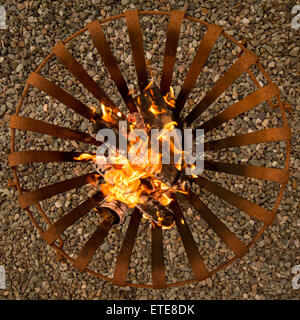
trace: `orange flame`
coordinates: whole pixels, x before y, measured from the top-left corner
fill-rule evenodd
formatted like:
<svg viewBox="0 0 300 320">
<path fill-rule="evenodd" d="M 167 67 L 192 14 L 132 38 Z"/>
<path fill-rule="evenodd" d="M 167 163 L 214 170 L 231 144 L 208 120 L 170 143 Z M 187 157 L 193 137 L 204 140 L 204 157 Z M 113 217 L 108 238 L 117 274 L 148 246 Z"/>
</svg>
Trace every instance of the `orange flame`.
<svg viewBox="0 0 300 320">
<path fill-rule="evenodd" d="M 156 224 L 161 227 L 163 228 L 161 229 L 167 230 L 165 229 L 170 229 L 174 226 L 175 222 L 174 220 L 173 223 L 169 226 L 162 226 L 161 220 L 162 222 L 163 218 L 162 216 L 161 218 L 159 211 L 156 212 L 158 218 L 158 222 Z"/>
<path fill-rule="evenodd" d="M 150 148 L 148 151 L 148 162 L 136 164 L 132 163 L 126 158 L 119 154 L 112 159 L 118 165 L 108 165 L 103 167 L 106 169 L 103 175 L 104 181 L 99 185 L 99 179 L 100 175 L 91 178 L 89 182 L 101 190 L 106 198 L 106 201 L 110 201 L 117 200 L 124 203 L 129 207 L 132 208 L 147 201 L 149 196 L 158 201 L 164 206 L 168 206 L 172 202 L 171 193 L 178 192 L 186 193 L 183 185 L 179 187 L 177 186 L 170 187 L 163 182 L 154 177 L 161 172 L 162 168 L 161 154 Z M 117 124 L 118 118 L 122 118 L 122 114 L 117 110 L 106 107 L 102 102 L 101 106 L 102 114 L 102 119 L 113 124 Z M 153 77 L 144 90 L 150 89 L 150 93 L 148 96 L 151 100 L 151 106 L 148 110 L 156 116 L 167 111 L 161 109 L 153 102 L 153 93 L 150 86 L 154 83 Z M 177 124 L 174 120 L 165 125 L 157 139 L 165 139 L 168 132 L 172 131 Z M 75 160 L 82 161 L 87 161 L 91 160 L 97 162 L 98 159 L 96 155 L 86 153 L 82 153 L 78 157 L 74 157 Z M 170 86 L 170 92 L 163 98 L 169 106 L 175 107 L 174 90 Z M 150 159 L 153 159 L 152 152 L 156 152 L 154 156 L 159 160 L 158 163 L 152 164 Z M 170 141 L 173 153 L 183 151 L 177 150 L 172 141 Z M 129 126 L 131 132 L 136 126 L 136 122 L 131 122 Z M 137 141 L 130 141 L 128 148 L 132 147 L 136 143 L 138 143 L 138 138 Z M 158 212 L 158 219 L 157 226 L 164 219 L 160 217 Z M 163 229 L 171 229 L 175 221 L 170 227 L 162 226 Z M 181 164 L 176 164 L 177 169 L 181 170 Z M 146 219 L 150 217 L 145 214 L 142 214 Z M 147 130 L 151 129 L 151 126 L 147 125 Z M 140 103 L 140 96 L 136 102 Z M 97 113 L 94 107 L 93 112 Z M 154 228 L 157 224 L 153 223 Z"/>
<path fill-rule="evenodd" d="M 149 89 L 153 83 L 154 81 L 153 77 L 152 77 L 150 82 L 148 84 L 144 89 L 143 91 L 145 91 Z"/>
<path fill-rule="evenodd" d="M 164 130 L 172 131 L 175 127 L 177 124 L 177 122 L 173 121 L 172 121 L 168 123 L 164 126 Z"/>
<path fill-rule="evenodd" d="M 172 201 L 173 200 L 169 197 L 164 193 L 163 192 L 161 199 L 160 198 L 160 203 L 165 206 L 169 205 Z"/>
<path fill-rule="evenodd" d="M 96 160 L 96 155 L 86 154 L 88 153 L 84 153 L 80 154 L 78 157 L 74 157 L 74 159 L 79 161 L 90 160 Z"/>
<path fill-rule="evenodd" d="M 163 97 L 164 100 L 170 107 L 175 108 L 175 100 L 174 91 L 172 87 L 170 85 L 170 91 L 164 96 Z"/>
<path fill-rule="evenodd" d="M 149 97 L 151 101 L 151 105 L 149 109 L 148 110 L 155 115 L 155 116 L 159 114 L 166 113 L 166 111 L 162 109 L 161 111 L 160 109 L 155 103 L 151 97 Z"/>
<path fill-rule="evenodd" d="M 174 91 L 171 85 L 170 87 L 170 91 L 171 99 L 175 99 Z"/>
<path fill-rule="evenodd" d="M 92 106 L 89 107 L 95 115 L 96 112 L 96 108 Z"/>
<path fill-rule="evenodd" d="M 197 178 L 199 176 L 195 174 L 192 172 L 195 170 L 196 166 L 197 165 L 191 164 L 191 175 L 193 178 Z"/>
<path fill-rule="evenodd" d="M 149 161 L 137 164 L 133 164 L 126 158 L 119 155 L 115 157 L 114 161 L 120 161 L 116 163 L 123 163 L 118 167 L 114 166 L 105 172 L 104 179 L 105 183 L 101 185 L 101 189 L 105 196 L 107 196 L 108 201 L 114 200 L 118 200 L 126 204 L 132 208 L 139 204 L 144 202 L 143 195 L 150 195 L 166 207 L 173 200 L 169 197 L 168 192 L 176 192 L 177 188 L 170 187 L 161 181 L 155 178 L 155 174 L 160 173 L 162 169 L 161 160 L 161 153 L 155 154 L 158 158 L 158 163 L 153 164 L 150 160 L 154 156 L 150 153 L 154 150 L 150 148 L 148 151 L 148 159 Z M 173 129 L 177 123 L 173 121 L 166 124 L 163 129 L 161 135 L 157 138 L 159 139 L 164 136 L 165 133 Z M 133 146 L 138 141 L 130 141 L 129 148 Z M 135 128 L 135 122 L 129 126 L 131 131 Z M 143 184 L 145 179 L 148 181 L 147 185 Z M 150 183 L 152 189 L 147 187 Z"/>
<path fill-rule="evenodd" d="M 89 106 L 89 107 L 91 110 L 93 114 L 93 118 L 96 114 L 96 108 L 92 106 Z M 95 124 L 96 122 L 94 119 L 94 118 L 89 119 Z"/>
<path fill-rule="evenodd" d="M 159 108 L 154 104 L 152 104 L 148 110 L 156 116 L 156 115 L 161 114 L 167 112 L 164 110 L 161 111 L 157 109 Z"/>
<path fill-rule="evenodd" d="M 162 226 L 162 228 L 163 230 L 170 229 L 174 226 L 175 222 L 175 221 L 169 226 Z"/>
<path fill-rule="evenodd" d="M 143 218 L 147 219 L 148 220 L 149 220 L 149 216 L 144 213 L 143 214 Z"/>
<path fill-rule="evenodd" d="M 94 186 L 97 186 L 99 182 L 99 179 L 100 175 L 96 174 L 92 176 L 89 176 L 87 179 L 88 182 Z"/>
<path fill-rule="evenodd" d="M 102 118 L 103 120 L 107 122 L 109 122 L 113 124 L 117 124 L 116 118 L 115 120 L 111 115 L 112 115 L 112 109 L 108 107 L 107 107 L 102 103 L 101 102 Z"/>
</svg>

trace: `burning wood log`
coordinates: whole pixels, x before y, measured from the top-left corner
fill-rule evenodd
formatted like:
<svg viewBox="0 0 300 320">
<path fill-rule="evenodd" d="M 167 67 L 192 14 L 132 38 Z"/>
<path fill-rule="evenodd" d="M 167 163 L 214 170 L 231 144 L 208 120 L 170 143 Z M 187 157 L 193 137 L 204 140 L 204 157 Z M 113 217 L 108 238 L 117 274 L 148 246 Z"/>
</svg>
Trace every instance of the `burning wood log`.
<svg viewBox="0 0 300 320">
<path fill-rule="evenodd" d="M 145 124 L 150 126 L 152 130 L 153 129 L 163 129 L 165 125 L 166 125 L 174 120 L 165 99 L 161 95 L 158 87 L 155 86 L 150 83 L 146 89 L 135 99 L 138 109 L 142 117 Z"/>
<path fill-rule="evenodd" d="M 129 114 L 127 118 L 129 122 L 134 123 L 136 128 L 153 129 L 163 130 L 167 125 L 174 122 L 171 111 L 169 110 L 168 103 L 166 103 L 167 99 L 162 97 L 158 88 L 154 86 L 152 88 L 150 83 L 148 88 L 142 92 L 142 93 L 135 101 L 138 107 L 139 113 Z M 102 103 L 101 108 L 101 119 L 99 116 L 93 123 L 90 132 L 95 138 L 99 129 L 109 128 L 115 131 L 117 144 L 119 140 L 118 121 L 122 119 L 122 115 L 119 111 L 106 108 Z M 179 180 L 181 173 L 174 165 L 174 150 L 170 149 L 170 160 L 171 164 L 166 164 L 162 163 L 162 171 L 155 174 L 156 178 L 171 187 L 173 185 Z M 180 137 L 175 138 L 178 142 Z"/>
<path fill-rule="evenodd" d="M 171 110 L 169 108 L 169 104 L 166 103 L 167 99 L 162 97 L 160 93 L 159 88 L 155 86 L 151 86 L 151 82 L 150 85 L 142 93 L 136 100 L 136 104 L 146 126 L 151 129 L 156 129 L 163 130 L 169 124 L 174 123 Z M 162 171 L 156 174 L 156 178 L 161 181 L 170 186 L 174 185 L 179 179 L 181 175 L 179 170 L 174 166 L 174 150 L 170 149 L 170 164 L 162 164 Z M 180 137 L 175 137 L 175 141 L 177 139 L 179 142 Z"/>
<path fill-rule="evenodd" d="M 137 206 L 141 211 L 153 220 L 160 226 L 164 228 L 171 228 L 174 224 L 174 218 L 173 213 L 170 209 L 163 205 L 153 199 L 148 199 L 150 200 L 145 203 Z"/>
<path fill-rule="evenodd" d="M 136 205 L 141 211 L 143 213 L 148 217 L 155 221 L 156 223 L 164 228 L 169 228 L 173 226 L 174 222 L 173 214 L 171 210 L 161 204 L 153 199 L 149 199 L 143 204 Z M 103 201 L 96 209 L 102 219 L 109 220 L 113 224 L 118 224 L 123 222 L 125 216 L 130 214 L 132 209 L 125 204 L 119 201 Z"/>
<path fill-rule="evenodd" d="M 157 200 L 158 196 L 154 193 L 149 193 L 143 192 L 140 197 L 143 203 L 139 203 L 135 206 L 141 209 L 139 210 L 158 225 L 164 228 L 171 228 L 174 224 L 173 212 L 170 209 L 163 205 Z M 116 200 L 108 200 L 109 197 L 105 197 L 103 201 L 99 202 L 99 205 L 95 209 L 99 214 L 101 218 L 109 221 L 113 224 L 118 224 L 123 222 L 125 216 L 130 214 L 132 208 L 120 201 Z M 96 187 L 100 187 L 98 186 L 101 185 L 101 181 L 99 178 L 90 182 Z M 146 186 L 146 180 L 142 180 L 142 184 Z M 104 176 L 102 173 L 99 177 Z"/>
<path fill-rule="evenodd" d="M 118 133 L 118 121 L 123 119 L 123 116 L 119 109 L 112 109 L 108 108 L 103 104 L 101 104 L 101 111 L 95 119 L 93 119 L 92 125 L 90 129 L 90 134 L 96 138 L 96 135 L 98 131 L 105 128 L 109 128 L 113 130 L 114 130 L 115 133 Z"/>
<path fill-rule="evenodd" d="M 137 206 L 140 210 L 157 224 L 165 228 L 170 228 L 174 223 L 173 212 L 166 207 L 171 201 L 169 188 L 173 188 L 180 178 L 180 171 L 174 166 L 174 153 L 175 149 L 170 148 L 170 164 L 159 163 L 159 170 L 152 170 L 154 173 L 149 176 L 147 170 L 133 169 L 133 166 L 129 163 L 118 171 L 117 165 L 105 166 L 102 169 L 106 172 L 100 172 L 106 183 L 103 184 L 101 189 L 107 197 L 107 201 L 98 206 L 98 210 L 105 219 L 110 216 L 113 223 L 120 223 L 133 206 Z M 172 117 L 172 113 L 168 106 L 174 106 L 167 97 L 162 97 L 157 87 L 151 87 L 152 81 L 148 86 L 135 101 L 139 112 L 129 114 L 126 119 L 130 124 L 129 129 L 136 128 L 143 129 L 148 132 L 152 129 L 156 129 L 161 133 L 167 133 L 173 128 L 175 123 Z M 95 135 L 99 129 L 106 128 L 112 128 L 117 134 L 117 138 L 121 134 L 129 135 L 129 132 L 117 132 L 118 122 L 122 117 L 103 105 L 101 105 L 102 119 L 94 122 L 93 127 L 93 132 Z M 162 136 L 157 138 L 158 148 L 155 153 L 160 154 L 159 143 L 164 137 Z M 137 182 L 140 186 L 138 192 L 132 184 Z M 181 137 L 175 136 L 173 141 L 181 139 Z M 126 187 L 128 187 L 127 182 L 131 182 L 131 189 Z M 118 181 L 118 185 L 115 189 L 116 177 Z M 133 201 L 127 201 L 126 197 L 133 199 Z M 127 173 L 132 170 L 132 175 Z M 98 173 L 101 166 L 98 166 Z M 148 145 L 152 152 L 153 149 Z M 148 139 L 151 145 L 151 139 Z M 179 151 L 181 156 L 181 147 Z M 135 180 L 138 175 L 138 181 Z M 168 125 L 171 129 L 167 129 Z M 140 201 L 143 197 L 144 201 Z"/>
<path fill-rule="evenodd" d="M 102 219 L 110 220 L 113 224 L 115 224 L 122 223 L 126 214 L 130 211 L 130 208 L 129 208 L 123 203 L 119 201 L 109 201 L 109 202 L 104 200 L 99 206 L 95 208 L 99 213 Z"/>
</svg>

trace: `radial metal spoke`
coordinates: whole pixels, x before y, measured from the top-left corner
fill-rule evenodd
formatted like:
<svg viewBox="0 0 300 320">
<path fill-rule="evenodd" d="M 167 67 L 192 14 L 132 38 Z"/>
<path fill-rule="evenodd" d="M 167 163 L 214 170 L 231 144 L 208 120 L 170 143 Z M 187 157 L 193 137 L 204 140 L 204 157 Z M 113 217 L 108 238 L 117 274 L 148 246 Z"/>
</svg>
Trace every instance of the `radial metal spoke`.
<svg viewBox="0 0 300 320">
<path fill-rule="evenodd" d="M 248 252 L 248 247 L 233 234 L 229 229 L 210 209 L 191 191 L 189 191 L 188 198 L 194 207 L 202 217 L 214 231 L 214 232 L 220 236 L 220 237 L 230 249 L 234 252 L 237 257 L 241 257 Z"/>
<path fill-rule="evenodd" d="M 217 150 L 227 148 L 243 146 L 254 144 L 265 143 L 263 142 L 280 141 L 292 138 L 291 137 L 291 130 L 288 126 L 284 126 L 286 127 L 273 128 L 262 130 L 260 130 L 245 134 L 241 135 L 228 137 L 223 139 L 209 141 L 204 144 L 204 150 L 207 151 Z"/>
<path fill-rule="evenodd" d="M 174 213 L 174 218 L 183 244 L 193 272 L 195 275 L 196 279 L 200 281 L 209 277 L 209 272 L 207 269 L 202 257 L 201 256 L 198 249 L 191 232 L 185 219 L 179 204 L 176 198 L 174 197 L 170 205 L 171 208 Z"/>
<path fill-rule="evenodd" d="M 136 107 L 134 103 L 133 104 L 133 99 L 125 80 L 123 76 L 112 52 L 107 41 L 103 30 L 99 21 L 95 20 L 87 25 L 94 45 L 97 49 L 100 55 L 100 56 L 118 89 L 130 112 L 136 112 Z"/>
<path fill-rule="evenodd" d="M 160 88 L 161 95 L 165 95 L 169 92 L 171 84 L 173 73 L 176 57 L 176 53 L 180 31 L 185 13 L 184 11 L 174 10 L 171 14 L 168 26 L 167 33 L 166 43 L 164 57 L 164 61 L 161 81 Z"/>
<path fill-rule="evenodd" d="M 27 192 L 20 195 L 18 201 L 22 209 L 28 208 L 30 206 L 35 203 L 49 198 L 54 196 L 71 190 L 77 188 L 81 187 L 89 183 L 90 179 L 93 179 L 95 175 L 94 173 L 90 173 L 84 175 L 67 180 L 62 181 L 51 185 L 46 186 L 31 192 Z"/>
<path fill-rule="evenodd" d="M 85 105 L 81 102 L 68 93 L 52 82 L 37 73 L 33 72 L 27 80 L 28 84 L 29 84 L 46 93 L 57 100 L 78 113 L 84 117 L 90 120 L 94 118 L 95 114 L 93 110 Z"/>
<path fill-rule="evenodd" d="M 273 83 L 259 89 L 248 96 L 229 107 L 224 111 L 219 114 L 201 125 L 198 129 L 203 129 L 207 133 L 216 128 L 222 124 L 229 121 L 250 110 L 261 103 L 270 99 L 280 94 L 279 88 Z"/>
<path fill-rule="evenodd" d="M 247 53 L 241 56 L 225 74 L 217 82 L 214 86 L 205 96 L 194 108 L 188 115 L 184 120 L 187 126 L 191 125 L 195 121 L 196 121 L 201 114 L 214 102 L 215 102 L 218 97 L 234 82 L 253 64 L 259 59 L 253 52 L 247 51 Z"/>
<path fill-rule="evenodd" d="M 176 113 L 179 114 L 183 108 L 190 93 L 193 88 L 194 87 L 199 75 L 203 68 L 213 47 L 215 43 L 219 37 L 223 29 L 221 27 L 211 24 L 208 28 L 205 34 L 201 40 L 199 45 L 195 56 L 188 72 L 181 90 L 177 98 L 176 103 Z"/>
<path fill-rule="evenodd" d="M 48 135 L 60 138 L 65 139 L 73 140 L 89 144 L 96 145 L 101 145 L 102 143 L 94 138 L 89 134 L 73 130 L 63 127 L 52 124 L 42 121 L 24 117 L 15 115 L 12 115 L 10 119 L 10 125 L 9 123 L 10 128 L 21 130 L 34 132 Z"/>
<path fill-rule="evenodd" d="M 103 200 L 103 195 L 99 192 L 89 198 L 85 201 L 58 220 L 48 229 L 42 234 L 43 239 L 50 245 L 67 229 L 74 224 L 81 218 L 85 216 L 90 210 L 97 206 L 98 203 Z"/>
<path fill-rule="evenodd" d="M 124 239 L 122 245 L 120 252 L 117 259 L 114 274 L 114 278 L 113 282 L 117 285 L 122 286 L 126 285 L 127 274 L 131 256 L 136 239 L 137 234 L 142 215 L 139 209 L 135 208 L 132 213 L 128 228 Z"/>
<path fill-rule="evenodd" d="M 131 45 L 132 53 L 134 61 L 138 79 L 139 87 L 142 92 L 148 84 L 148 78 L 145 58 L 143 44 L 143 40 L 139 22 L 138 9 L 132 10 L 126 10 L 125 13 L 126 21 Z"/>
<path fill-rule="evenodd" d="M 227 202 L 256 219 L 268 225 L 269 225 L 273 222 L 275 217 L 275 213 L 268 210 L 228 190 L 215 183 L 208 180 L 202 177 L 200 177 L 193 180 L 196 184 L 222 199 Z"/>
<path fill-rule="evenodd" d="M 77 257 L 73 263 L 73 266 L 80 271 L 83 272 L 92 258 L 96 251 L 103 242 L 108 233 L 112 226 L 112 222 L 105 220 L 100 223 L 96 230 L 91 237 L 80 251 Z"/>
<path fill-rule="evenodd" d="M 156 225 L 154 226 L 156 227 L 152 226 L 152 278 L 153 286 L 155 289 L 159 289 L 166 288 L 167 284 L 166 283 L 166 279 L 164 266 L 163 247 L 163 239 L 162 228 Z"/>
<path fill-rule="evenodd" d="M 60 61 L 75 77 L 79 81 L 99 102 L 103 103 L 111 108 L 116 108 L 115 104 L 112 101 L 106 94 L 89 75 L 66 48 L 63 42 L 60 41 L 54 46 L 52 50 L 54 54 L 58 57 Z"/>
<path fill-rule="evenodd" d="M 226 173 L 234 175 L 238 175 L 258 179 L 272 181 L 282 183 L 287 183 L 289 177 L 289 173 L 288 171 L 275 168 L 271 168 L 255 166 L 244 164 L 225 163 L 221 162 L 208 161 L 204 161 L 204 169 L 207 170 Z"/>
<path fill-rule="evenodd" d="M 74 157 L 77 157 L 82 153 L 80 152 L 54 151 L 32 150 L 25 150 L 27 151 L 12 152 L 8 157 L 10 167 L 13 167 L 19 165 L 37 162 L 49 163 L 52 162 L 74 162 L 79 161 L 74 159 Z"/>
</svg>

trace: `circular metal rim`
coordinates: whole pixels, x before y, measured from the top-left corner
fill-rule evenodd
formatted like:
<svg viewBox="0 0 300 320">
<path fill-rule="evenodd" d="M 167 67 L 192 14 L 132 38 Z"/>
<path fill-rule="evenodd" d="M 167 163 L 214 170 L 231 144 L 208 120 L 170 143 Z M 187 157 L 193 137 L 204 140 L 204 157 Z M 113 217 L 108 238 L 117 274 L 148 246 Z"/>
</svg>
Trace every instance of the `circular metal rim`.
<svg viewBox="0 0 300 320">
<path fill-rule="evenodd" d="M 210 274 L 206 279 L 212 276 L 218 272 L 224 269 L 240 258 L 236 256 L 208 273 Z M 166 283 L 165 289 L 189 284 L 195 282 L 200 282 L 195 278 L 171 283 Z M 15 115 L 18 115 L 22 106 L 28 91 L 31 86 L 27 83 L 26 84 L 16 109 Z M 60 246 L 53 244 L 51 246 L 54 248 L 59 256 L 64 258 L 71 263 L 74 261 Z M 227 34 L 222 27 L 222 35 L 239 47 L 242 51 L 246 52 L 247 50 L 244 45 L 228 34 Z M 114 277 L 105 276 L 86 267 L 86 272 L 103 280 L 113 283 Z M 277 199 L 271 212 L 276 212 L 281 200 L 287 183 L 282 183 L 278 195 Z M 20 196 L 23 193 L 18 176 L 17 167 L 11 167 L 12 170 L 16 187 Z M 284 126 L 288 126 L 288 122 L 286 116 L 283 104 L 279 96 L 275 96 L 281 112 Z M 288 171 L 290 156 L 290 145 L 291 139 L 286 139 L 286 149 L 286 153 L 284 169 Z M 161 11 L 138 11 L 139 15 L 159 15 L 170 16 L 171 12 Z M 256 235 L 247 246 L 250 249 L 259 239 L 267 228 L 265 224 L 257 233 Z M 137 283 L 126 282 L 125 286 L 153 289 L 153 284 Z M 64 45 L 68 43 L 88 29 L 84 27 L 67 38 L 63 41 Z M 120 19 L 125 17 L 125 14 L 121 14 L 99 20 L 100 24 Z M 197 18 L 186 16 L 183 18 L 189 21 L 195 22 L 204 26 L 208 27 L 210 24 Z M 32 215 L 31 211 L 29 209 L 25 209 L 26 212 L 33 224 L 41 234 L 42 230 Z M 40 64 L 34 72 L 39 72 L 51 58 L 54 54 L 52 51 Z M 268 82 L 272 82 L 270 77 L 260 63 L 255 63 Z M 15 151 L 15 129 L 11 128 L 11 152 Z M 48 218 L 38 203 L 36 205 L 38 209 L 47 222 Z M 252 79 L 258 88 L 259 84 Z"/>
</svg>

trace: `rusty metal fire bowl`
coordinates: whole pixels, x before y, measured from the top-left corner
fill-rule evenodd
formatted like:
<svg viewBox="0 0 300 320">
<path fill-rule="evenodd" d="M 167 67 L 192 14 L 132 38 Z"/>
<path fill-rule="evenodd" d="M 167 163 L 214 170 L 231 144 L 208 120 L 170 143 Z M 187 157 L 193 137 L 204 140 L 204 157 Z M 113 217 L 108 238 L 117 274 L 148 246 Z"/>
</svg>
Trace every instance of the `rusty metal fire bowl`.
<svg viewBox="0 0 300 320">
<path fill-rule="evenodd" d="M 185 11 L 175 10 L 171 12 L 127 10 L 124 14 L 94 21 L 65 40 L 58 43 L 28 79 L 15 113 L 10 119 L 11 137 L 11 152 L 8 158 L 14 177 L 10 184 L 16 187 L 19 195 L 18 204 L 24 209 L 41 236 L 56 252 L 59 260 L 66 260 L 81 272 L 86 272 L 116 285 L 159 289 L 183 285 L 206 279 L 245 255 L 273 222 L 289 176 L 289 164 L 291 132 L 285 114 L 287 106 L 279 99 L 280 92 L 259 62 L 259 58 L 246 47 L 246 43 L 237 41 L 220 27 L 185 15 Z M 182 25 L 193 25 L 203 32 L 198 48 L 192 57 L 180 89 L 176 94 L 175 107 L 172 111 L 184 126 L 205 129 L 205 156 L 204 174 L 192 180 L 187 194 L 175 196 L 170 205 L 175 223 L 172 229 L 164 230 L 158 225 L 154 225 L 144 218 L 139 208 L 134 208 L 131 214 L 125 217 L 124 223 L 115 226 L 110 219 L 97 220 L 97 213 L 93 210 L 101 199 L 101 192 L 97 192 L 89 185 L 96 172 L 81 173 L 94 168 L 86 162 L 79 162 L 74 159 L 81 152 L 63 151 L 62 146 L 66 143 L 77 150 L 78 145 L 86 147 L 88 152 L 100 144 L 88 131 L 81 133 L 78 129 L 84 121 L 90 122 L 95 116 L 94 111 L 78 98 L 78 91 L 70 93 L 70 84 L 52 80 L 47 73 L 50 61 L 68 71 L 74 78 L 78 87 L 92 95 L 94 100 L 89 104 L 103 103 L 114 108 L 119 107 L 107 93 L 103 91 L 91 75 L 88 64 L 84 64 L 74 55 L 78 45 L 71 45 L 85 33 L 94 53 L 104 65 L 115 90 L 123 100 L 123 112 L 130 113 L 136 112 L 135 98 L 124 78 L 121 68 L 105 35 L 105 26 L 124 20 L 129 41 L 139 89 L 142 93 L 150 81 L 149 66 L 145 57 L 141 21 L 146 18 L 153 18 L 166 17 L 167 25 L 165 47 L 159 88 L 161 95 L 167 94 L 174 78 L 173 74 L 176 69 L 176 56 Z M 214 133 L 228 123 L 266 101 L 272 113 L 280 111 L 281 118 L 277 127 L 266 128 L 241 134 L 231 131 L 231 135 L 221 138 Z M 285 142 L 285 156 L 283 168 L 253 165 L 243 161 L 223 161 L 222 151 L 238 153 L 244 147 L 262 145 L 279 142 Z M 208 90 L 200 89 L 201 100 L 187 112 L 193 88 L 201 78 L 212 51 L 219 48 L 216 44 L 222 38 L 236 49 L 229 52 L 234 59 L 232 65 L 211 82 Z M 241 76 L 246 76 L 252 87 L 251 91 L 237 99 L 221 112 L 210 111 L 210 119 L 204 116 L 219 99 L 224 99 L 224 94 Z M 247 183 L 263 183 L 273 183 L 279 194 L 271 210 L 255 202 L 247 190 Z M 50 106 L 53 100 L 56 110 L 50 112 L 46 103 L 44 120 L 31 117 L 26 106 L 34 95 L 31 90 L 43 95 Z M 63 104 L 77 114 L 79 127 L 72 128 L 72 121 L 66 118 L 67 125 L 59 126 L 55 119 L 56 113 L 65 113 L 58 103 Z M 171 245 L 186 256 L 186 265 L 190 271 L 189 276 L 180 274 L 181 266 L 174 264 L 174 258 L 169 257 L 166 247 Z M 233 209 L 232 216 L 243 215 L 246 225 L 257 223 L 257 230 L 244 238 L 242 225 L 235 228 L 230 217 Z M 105 268 L 104 255 L 101 249 L 108 237 L 113 237 L 116 245 L 111 252 L 114 256 L 114 261 L 109 262 L 108 271 L 101 271 Z M 236 179 L 246 179 L 241 192 L 233 192 L 229 181 L 227 189 L 219 183 L 217 179 L 221 175 Z M 135 270 L 130 265 L 137 255 L 139 262 L 144 263 L 143 256 L 149 254 L 150 263 L 145 263 L 143 278 L 135 276 Z M 226 203 L 227 212 L 213 212 L 211 199 L 218 199 Z M 51 165 L 53 175 L 47 185 L 43 185 L 42 169 Z M 19 145 L 19 135 L 26 132 L 26 141 L 40 150 L 27 150 L 23 145 Z M 208 261 L 206 252 L 210 249 L 217 253 L 219 248 L 224 256 L 213 261 Z M 29 179 L 36 179 L 37 190 L 28 190 L 25 185 Z M 65 203 L 66 213 L 52 202 L 58 196 Z M 55 166 L 64 163 L 71 169 L 64 169 L 64 177 L 59 171 L 57 176 Z M 37 134 L 45 138 L 45 145 L 34 145 Z M 80 235 L 80 239 L 69 244 L 70 233 Z M 135 252 L 136 241 L 144 245 L 143 251 Z M 82 191 L 86 199 L 73 206 Z M 216 246 L 209 248 L 206 238 L 215 240 Z M 179 280 L 174 283 L 168 275 L 173 271 Z M 141 233 L 147 235 L 150 241 L 137 240 Z M 85 230 L 89 230 L 88 235 L 78 232 L 79 225 Z M 23 175 L 24 167 L 29 168 L 31 174 Z M 34 178 L 35 173 L 40 174 L 42 178 Z M 213 153 L 219 154 L 213 159 Z M 200 196 L 196 195 L 200 187 Z"/>
</svg>

